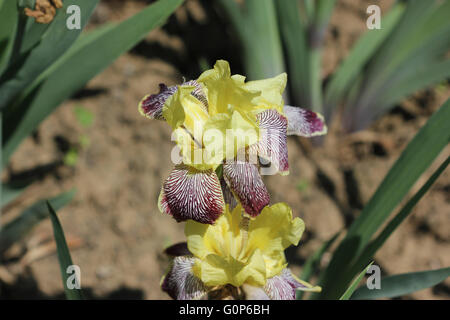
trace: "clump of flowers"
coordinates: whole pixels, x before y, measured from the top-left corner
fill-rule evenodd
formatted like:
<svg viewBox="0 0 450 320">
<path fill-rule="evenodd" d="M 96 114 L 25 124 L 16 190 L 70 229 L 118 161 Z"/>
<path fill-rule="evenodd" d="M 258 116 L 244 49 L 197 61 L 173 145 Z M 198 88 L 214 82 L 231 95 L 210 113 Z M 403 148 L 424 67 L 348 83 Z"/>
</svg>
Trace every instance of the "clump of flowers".
<svg viewBox="0 0 450 320">
<path fill-rule="evenodd" d="M 215 298 L 295 299 L 295 290 L 319 290 L 294 277 L 288 269 L 283 251 L 290 245 L 297 245 L 305 226 L 299 218 L 293 219 L 291 210 L 286 204 L 280 203 L 270 206 L 270 197 L 259 173 L 288 175 L 287 135 L 292 134 L 308 137 L 325 134 L 327 129 L 322 116 L 309 110 L 284 105 L 282 95 L 288 78 L 285 73 L 270 79 L 246 82 L 242 75 L 231 75 L 229 64 L 219 59 L 213 69 L 205 71 L 198 79 L 185 82 L 178 86 L 160 85 L 160 93 L 145 96 L 139 104 L 140 113 L 151 119 L 165 120 L 173 129 L 173 137 L 180 151 L 180 159 L 162 187 L 159 199 L 159 210 L 174 217 L 178 222 L 186 221 L 187 244 L 179 244 L 166 250 L 174 257 L 173 266 L 162 282 L 162 287 L 172 298 L 181 299 Z"/>
</svg>

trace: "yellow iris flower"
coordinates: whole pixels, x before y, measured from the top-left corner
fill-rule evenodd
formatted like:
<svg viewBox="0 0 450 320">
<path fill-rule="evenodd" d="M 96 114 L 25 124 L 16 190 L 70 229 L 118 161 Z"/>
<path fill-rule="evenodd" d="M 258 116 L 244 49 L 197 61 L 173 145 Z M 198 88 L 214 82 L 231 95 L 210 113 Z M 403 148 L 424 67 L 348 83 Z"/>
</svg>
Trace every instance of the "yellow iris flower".
<svg viewBox="0 0 450 320">
<path fill-rule="evenodd" d="M 256 286 L 264 286 L 267 279 L 271 278 L 280 274 L 287 264 L 284 254 L 284 249 L 291 245 L 297 245 L 304 230 L 304 222 L 299 218 L 293 219 L 290 207 L 284 203 L 280 203 L 265 207 L 257 218 L 249 220 L 243 217 L 242 207 L 238 206 L 230 212 L 228 205 L 223 215 L 219 217 L 214 225 L 203 224 L 190 220 L 186 223 L 185 232 L 187 239 L 188 249 L 196 259 L 192 268 L 193 274 L 207 286 L 216 286 L 228 284 L 238 287 L 244 284 Z M 246 222 L 249 226 L 243 226 Z"/>
<path fill-rule="evenodd" d="M 179 86 L 177 91 L 165 101 L 162 111 L 162 115 L 172 128 L 175 136 L 175 140 L 180 148 L 183 156 L 183 163 L 191 166 L 199 170 L 216 169 L 225 158 L 234 158 L 239 150 L 258 142 L 259 138 L 259 126 L 257 118 L 257 114 L 265 110 L 274 109 L 283 114 L 283 104 L 282 94 L 286 85 L 287 77 L 285 73 L 269 79 L 245 82 L 245 77 L 240 75 L 231 75 L 229 64 L 223 60 L 218 60 L 213 69 L 205 71 L 196 81 L 201 88 L 199 95 L 193 94 L 196 86 L 185 85 Z"/>
</svg>

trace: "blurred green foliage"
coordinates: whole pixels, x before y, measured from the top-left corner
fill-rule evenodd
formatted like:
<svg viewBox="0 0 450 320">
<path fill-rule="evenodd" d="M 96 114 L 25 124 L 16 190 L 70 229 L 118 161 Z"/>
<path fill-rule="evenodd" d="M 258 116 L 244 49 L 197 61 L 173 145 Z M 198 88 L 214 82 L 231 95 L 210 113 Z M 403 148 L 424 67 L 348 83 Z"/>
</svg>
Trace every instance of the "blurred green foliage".
<svg viewBox="0 0 450 320">
<path fill-rule="evenodd" d="M 336 0 L 242 0 L 220 0 L 221 7 L 226 11 L 243 48 L 242 57 L 247 76 L 252 80 L 271 77 L 286 70 L 289 77 L 289 95 L 285 98 L 289 104 L 301 106 L 323 114 L 329 123 L 341 105 L 343 115 L 342 124 L 347 131 L 354 131 L 363 129 L 403 99 L 417 91 L 440 83 L 450 77 L 450 58 L 447 54 L 450 50 L 450 1 L 431 0 L 427 1 L 417 0 L 397 1 L 381 19 L 381 29 L 367 30 L 357 41 L 346 58 L 342 61 L 325 84 L 322 78 L 322 56 L 325 34 L 336 3 Z"/>
<path fill-rule="evenodd" d="M 24 14 L 25 7 L 34 8 L 35 0 L 0 0 L 0 114 L 2 121 L 1 131 L 2 141 L 1 159 L 3 168 L 8 164 L 11 156 L 23 140 L 39 127 L 41 122 L 48 116 L 65 100 L 71 97 L 91 79 L 144 38 L 150 30 L 164 23 L 168 16 L 181 4 L 183 0 L 161 0 L 149 6 L 130 18 L 119 24 L 108 24 L 100 27 L 89 33 L 81 33 L 100 0 L 64 0 L 64 7 L 57 10 L 56 17 L 48 24 L 40 24 Z M 3 227 L 0 239 L 0 254 L 12 244 L 27 234 L 35 225 L 49 215 L 42 200 L 27 209 L 17 218 Z M 25 181 L 3 181 L 1 189 L 1 206 L 5 207 L 18 197 L 33 180 Z M 69 30 L 66 26 L 66 9 L 72 5 L 80 6 L 82 29 Z M 74 107 L 75 117 L 84 128 L 93 124 L 94 117 L 88 110 L 82 107 Z M 57 210 L 68 203 L 74 195 L 64 193 L 50 201 Z M 78 155 L 78 150 L 72 149 L 65 155 L 64 162 L 70 165 L 75 165 Z M 81 146 L 87 146 L 90 140 L 83 135 L 79 142 Z"/>
</svg>

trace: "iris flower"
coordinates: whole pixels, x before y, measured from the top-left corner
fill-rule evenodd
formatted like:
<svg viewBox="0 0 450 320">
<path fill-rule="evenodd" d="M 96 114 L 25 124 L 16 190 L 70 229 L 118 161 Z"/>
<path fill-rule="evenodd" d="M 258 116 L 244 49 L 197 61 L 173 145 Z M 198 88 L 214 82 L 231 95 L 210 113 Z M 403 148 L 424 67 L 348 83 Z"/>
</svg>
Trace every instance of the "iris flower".
<svg viewBox="0 0 450 320">
<path fill-rule="evenodd" d="M 181 300 L 198 299 L 225 298 L 230 297 L 239 299 L 243 298 L 252 300 L 271 299 L 280 300 L 295 299 L 295 290 L 320 291 L 320 287 L 314 287 L 310 284 L 296 278 L 287 267 L 284 251 L 289 245 L 297 245 L 304 230 L 304 222 L 299 218 L 292 219 L 292 210 L 285 203 L 278 203 L 271 206 L 266 206 L 257 218 L 249 218 L 242 214 L 242 208 L 239 204 L 231 211 L 227 205 L 224 214 L 219 217 L 214 225 L 203 224 L 190 220 L 186 223 L 185 232 L 187 239 L 187 243 L 175 245 L 165 251 L 169 254 L 175 256 L 170 269 L 162 281 L 162 289 L 168 293 L 172 298 Z"/>
<path fill-rule="evenodd" d="M 259 173 L 261 159 L 268 161 L 282 174 L 288 174 L 287 135 L 292 134 L 307 137 L 325 134 L 327 129 L 322 116 L 309 110 L 284 105 L 282 94 L 286 85 L 287 77 L 285 73 L 269 79 L 245 82 L 245 76 L 231 74 L 228 62 L 219 59 L 213 69 L 205 71 L 197 80 L 188 81 L 180 85 L 168 87 L 160 83 L 160 93 L 145 96 L 138 106 L 141 114 L 151 119 L 165 120 L 173 129 L 173 137 L 181 151 L 182 161 L 176 165 L 163 185 L 158 202 L 160 211 L 172 215 L 178 222 L 191 219 L 201 223 L 213 224 L 225 209 L 224 193 L 230 192 L 250 216 L 257 216 L 269 203 L 269 195 Z"/>
</svg>

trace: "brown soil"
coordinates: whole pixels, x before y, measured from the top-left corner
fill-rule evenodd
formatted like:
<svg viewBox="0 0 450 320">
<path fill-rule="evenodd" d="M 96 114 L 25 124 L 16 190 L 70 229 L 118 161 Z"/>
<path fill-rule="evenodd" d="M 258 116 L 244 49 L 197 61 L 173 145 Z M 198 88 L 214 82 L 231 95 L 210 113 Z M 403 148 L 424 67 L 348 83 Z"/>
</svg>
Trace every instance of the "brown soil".
<svg viewBox="0 0 450 320">
<path fill-rule="evenodd" d="M 182 63 L 193 56 L 200 57 L 201 48 L 194 48 L 167 28 L 154 30 L 133 52 L 124 55 L 87 85 L 85 89 L 65 103 L 42 124 L 34 136 L 27 139 L 12 157 L 9 173 L 17 173 L 62 160 L 61 144 L 76 145 L 83 134 L 89 138 L 89 145 L 81 150 L 75 166 L 62 165 L 47 173 L 3 213 L 2 220 L 7 221 L 33 202 L 76 187 L 77 192 L 73 201 L 58 213 L 70 244 L 73 261 L 81 267 L 81 283 L 90 298 L 110 298 L 165 299 L 169 297 L 159 289 L 160 279 L 167 266 L 167 260 L 161 253 L 166 246 L 184 240 L 183 225 L 157 211 L 157 199 L 161 184 L 172 168 L 170 155 L 173 145 L 170 141 L 170 129 L 165 123 L 146 119 L 138 114 L 137 103 L 145 94 L 157 91 L 158 83 L 174 84 L 182 81 L 182 74 L 195 76 L 199 72 L 197 60 L 190 66 Z M 307 139 L 289 138 L 290 176 L 269 176 L 265 178 L 273 202 L 286 201 L 306 223 L 307 230 L 299 247 L 289 252 L 292 268 L 298 273 L 304 260 L 318 247 L 357 216 L 403 149 L 429 117 L 450 95 L 450 86 L 443 89 L 420 92 L 402 103 L 363 132 L 349 136 L 331 131 L 322 147 L 313 147 Z M 395 274 L 450 266 L 450 236 L 448 229 L 450 218 L 449 192 L 450 173 L 447 169 L 418 205 L 411 216 L 404 222 L 376 255 L 376 262 L 385 274 Z M 2 294 L 5 298 L 63 298 L 59 267 L 54 250 L 50 249 L 40 256 L 39 249 L 52 239 L 51 221 L 43 221 L 22 243 L 15 245 L 8 253 L 11 261 L 4 266 L 9 277 Z M 324 56 L 324 78 L 332 71 L 361 33 L 365 31 L 365 10 L 369 1 L 339 1 L 332 19 L 330 31 L 327 38 Z M 146 5 L 143 1 L 106 1 L 99 6 L 90 29 L 105 21 L 125 19 Z M 196 0 L 191 0 L 174 15 L 178 21 L 189 21 L 187 13 L 192 11 L 198 25 L 203 26 L 211 22 Z M 423 299 L 448 299 L 450 290 L 448 280 L 442 285 L 416 293 L 406 298 Z M 230 60 L 234 73 L 240 73 L 239 66 L 233 67 L 235 58 L 229 48 L 224 49 L 207 44 L 211 52 L 207 59 L 224 58 Z M 73 108 L 80 105 L 92 112 L 95 120 L 91 127 L 85 128 L 76 121 Z M 411 191 L 416 191 L 450 152 L 448 146 Z M 393 2 L 380 0 L 383 12 Z M 328 254 L 322 261 L 323 266 L 330 259 Z"/>
</svg>

